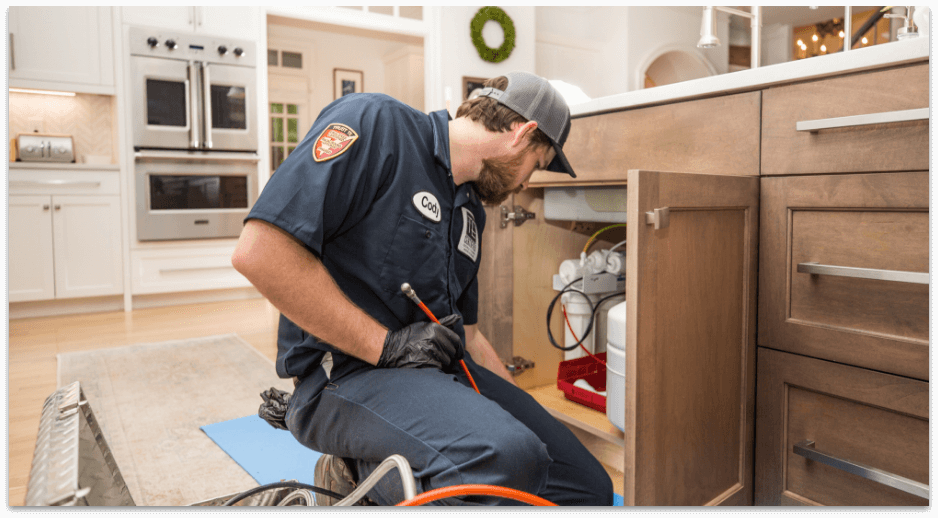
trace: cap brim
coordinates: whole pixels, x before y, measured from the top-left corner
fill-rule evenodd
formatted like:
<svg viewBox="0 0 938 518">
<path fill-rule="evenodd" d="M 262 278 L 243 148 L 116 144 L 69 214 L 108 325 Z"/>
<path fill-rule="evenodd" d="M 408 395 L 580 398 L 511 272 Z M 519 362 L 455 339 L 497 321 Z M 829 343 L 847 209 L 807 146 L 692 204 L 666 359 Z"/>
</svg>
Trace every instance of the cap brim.
<svg viewBox="0 0 938 518">
<path fill-rule="evenodd" d="M 566 173 L 575 178 L 577 177 L 565 156 L 560 146 L 554 143 L 552 143 L 554 149 L 556 153 L 554 158 L 545 170 L 553 172 Z"/>
</svg>

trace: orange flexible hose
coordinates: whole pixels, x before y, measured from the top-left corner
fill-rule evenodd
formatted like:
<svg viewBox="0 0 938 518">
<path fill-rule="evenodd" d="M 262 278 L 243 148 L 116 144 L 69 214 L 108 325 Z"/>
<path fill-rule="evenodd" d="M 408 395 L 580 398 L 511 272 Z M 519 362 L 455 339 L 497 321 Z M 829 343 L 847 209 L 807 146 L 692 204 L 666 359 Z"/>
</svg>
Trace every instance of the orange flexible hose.
<svg viewBox="0 0 938 518">
<path fill-rule="evenodd" d="M 411 499 L 401 502 L 396 506 L 419 506 L 439 499 L 457 496 L 476 495 L 496 496 L 510 499 L 537 506 L 556 506 L 556 504 L 535 495 L 518 490 L 493 485 L 475 484 L 465 484 L 435 489 L 418 495 Z"/>
<path fill-rule="evenodd" d="M 461 358 L 459 361 L 461 366 L 469 381 L 475 391 L 480 394 L 480 391 L 469 371 L 467 366 Z M 438 320 L 424 303 L 420 302 L 418 305 L 433 322 L 440 324 L 439 320 Z"/>
<path fill-rule="evenodd" d="M 570 323 L 565 309 L 565 305 L 562 305 L 562 309 L 565 321 L 575 341 L 579 342 L 580 340 L 576 335 Z M 593 359 L 598 362 L 605 366 L 606 366 L 606 362 L 593 355 L 589 350 L 585 348 L 581 342 L 578 346 Z"/>
</svg>

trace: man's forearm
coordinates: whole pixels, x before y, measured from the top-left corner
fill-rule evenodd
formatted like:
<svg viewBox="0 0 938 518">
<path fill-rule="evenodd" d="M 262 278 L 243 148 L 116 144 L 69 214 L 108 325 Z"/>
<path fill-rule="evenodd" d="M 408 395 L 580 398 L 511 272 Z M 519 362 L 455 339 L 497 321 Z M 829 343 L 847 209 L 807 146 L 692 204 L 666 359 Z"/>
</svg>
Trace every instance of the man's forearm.
<svg viewBox="0 0 938 518">
<path fill-rule="evenodd" d="M 253 218 L 246 223 L 232 258 L 232 265 L 243 275 L 282 313 L 301 328 L 342 351 L 374 365 L 380 358 L 387 329 L 351 302 L 340 289 L 322 263 L 300 243 L 278 227 Z"/>
<path fill-rule="evenodd" d="M 478 330 L 476 325 L 465 326 L 466 338 L 466 348 L 475 362 L 510 382 L 516 385 L 512 375 L 505 367 L 490 343 L 482 333 Z"/>
</svg>

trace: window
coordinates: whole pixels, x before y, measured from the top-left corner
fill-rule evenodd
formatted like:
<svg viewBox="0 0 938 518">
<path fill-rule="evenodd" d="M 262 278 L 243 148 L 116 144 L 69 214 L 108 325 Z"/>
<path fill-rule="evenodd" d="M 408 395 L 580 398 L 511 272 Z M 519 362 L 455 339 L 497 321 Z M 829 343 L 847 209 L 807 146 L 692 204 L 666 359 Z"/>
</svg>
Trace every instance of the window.
<svg viewBox="0 0 938 518">
<path fill-rule="evenodd" d="M 271 136 L 271 170 L 272 174 L 295 149 L 299 142 L 300 122 L 300 108 L 299 104 L 271 102 L 270 106 Z"/>
</svg>

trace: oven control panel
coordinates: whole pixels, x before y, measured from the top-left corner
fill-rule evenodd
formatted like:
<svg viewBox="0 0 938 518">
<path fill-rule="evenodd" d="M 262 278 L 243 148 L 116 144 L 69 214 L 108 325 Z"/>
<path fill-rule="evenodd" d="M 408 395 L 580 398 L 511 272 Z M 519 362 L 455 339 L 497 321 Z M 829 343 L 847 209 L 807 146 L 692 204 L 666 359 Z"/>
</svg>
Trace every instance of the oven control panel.
<svg viewBox="0 0 938 518">
<path fill-rule="evenodd" d="M 129 32 L 131 55 L 157 57 L 169 59 L 194 60 L 203 62 L 254 67 L 256 58 L 255 53 L 256 46 L 253 41 L 204 35 L 168 32 L 161 29 L 137 27 L 132 27 Z"/>
</svg>

